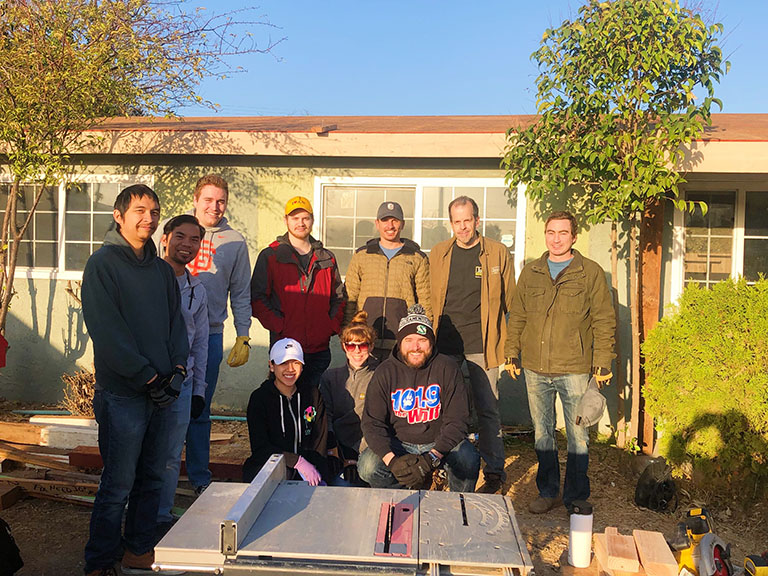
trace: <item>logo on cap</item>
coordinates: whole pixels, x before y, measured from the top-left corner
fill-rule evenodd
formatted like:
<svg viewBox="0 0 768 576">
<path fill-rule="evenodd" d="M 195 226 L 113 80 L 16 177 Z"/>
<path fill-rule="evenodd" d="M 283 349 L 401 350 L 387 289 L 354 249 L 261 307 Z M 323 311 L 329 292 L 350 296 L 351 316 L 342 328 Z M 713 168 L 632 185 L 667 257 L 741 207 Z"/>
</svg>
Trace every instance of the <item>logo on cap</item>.
<svg viewBox="0 0 768 576">
<path fill-rule="evenodd" d="M 416 332 L 421 335 L 426 335 L 427 331 L 425 326 L 421 325 L 418 325 L 416 328 Z"/>
<path fill-rule="evenodd" d="M 387 208 L 390 210 L 394 210 L 394 204 L 390 202 L 390 203 L 387 204 Z"/>
</svg>

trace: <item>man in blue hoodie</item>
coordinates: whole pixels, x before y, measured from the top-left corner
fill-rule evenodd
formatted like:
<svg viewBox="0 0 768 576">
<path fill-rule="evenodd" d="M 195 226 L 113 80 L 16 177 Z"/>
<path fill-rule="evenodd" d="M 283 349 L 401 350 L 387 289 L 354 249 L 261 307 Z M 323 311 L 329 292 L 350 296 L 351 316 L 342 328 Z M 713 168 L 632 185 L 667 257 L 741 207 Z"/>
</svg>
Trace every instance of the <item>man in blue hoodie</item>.
<svg viewBox="0 0 768 576">
<path fill-rule="evenodd" d="M 104 466 L 90 522 L 90 537 L 85 549 L 85 571 L 87 575 L 114 575 L 114 564 L 125 547 L 121 565 L 124 575 L 150 569 L 154 559 L 153 547 L 162 479 L 167 459 L 167 411 L 178 396 L 185 378 L 189 344 L 180 308 L 180 292 L 172 267 L 157 257 L 151 237 L 158 225 L 160 208 L 157 196 L 149 187 L 139 184 L 124 189 L 116 198 L 113 214 L 117 229 L 107 232 L 103 246 L 90 257 L 85 268 L 81 293 L 84 318 L 94 349 L 95 380 L 94 411 L 99 427 L 99 447 Z M 127 501 L 124 539 L 121 537 L 121 524 Z"/>
</svg>

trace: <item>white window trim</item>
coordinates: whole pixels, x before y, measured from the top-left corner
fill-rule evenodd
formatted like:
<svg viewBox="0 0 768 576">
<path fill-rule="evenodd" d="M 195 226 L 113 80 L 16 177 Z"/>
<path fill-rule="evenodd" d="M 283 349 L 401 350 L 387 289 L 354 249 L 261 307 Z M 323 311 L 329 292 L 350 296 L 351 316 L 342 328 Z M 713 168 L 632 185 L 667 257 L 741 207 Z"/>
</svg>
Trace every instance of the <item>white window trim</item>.
<svg viewBox="0 0 768 576">
<path fill-rule="evenodd" d="M 765 185 L 752 185 L 738 184 L 730 185 L 726 182 L 715 182 L 713 183 L 694 183 L 687 186 L 691 192 L 735 192 L 736 195 L 732 244 L 732 260 L 731 277 L 735 278 L 741 275 L 743 270 L 746 205 L 746 198 L 748 193 L 765 192 Z M 677 304 L 684 288 L 685 224 L 685 212 L 675 209 L 673 220 L 673 231 L 670 302 Z M 686 199 L 686 190 L 681 190 L 680 195 L 681 199 Z"/>
<path fill-rule="evenodd" d="M 138 184 L 144 184 L 154 188 L 154 176 L 149 175 L 97 174 L 85 174 L 72 176 L 64 179 L 58 184 L 58 235 L 57 242 L 58 248 L 57 257 L 58 267 L 54 269 L 42 269 L 20 266 L 16 267 L 16 278 L 59 280 L 71 280 L 78 281 L 82 280 L 82 271 L 67 271 L 60 269 L 64 267 L 65 227 L 66 185 L 73 183 L 83 183 L 87 184 L 110 183 L 127 185 Z M 12 184 L 12 176 L 3 173 L 0 177 L 0 184 Z"/>
<path fill-rule="evenodd" d="M 313 203 L 315 220 L 312 234 L 317 238 L 324 238 L 323 221 L 323 187 L 331 185 L 364 186 L 381 186 L 411 188 L 415 188 L 414 221 L 420 223 L 422 218 L 423 192 L 424 187 L 450 186 L 457 187 L 507 187 L 503 178 L 466 178 L 449 176 L 442 177 L 315 177 Z M 515 231 L 515 251 L 514 258 L 515 278 L 519 275 L 525 262 L 525 232 L 527 199 L 525 185 L 517 186 L 518 198 L 515 215 L 516 226 Z M 414 226 L 413 240 L 421 245 L 421 226 Z"/>
</svg>

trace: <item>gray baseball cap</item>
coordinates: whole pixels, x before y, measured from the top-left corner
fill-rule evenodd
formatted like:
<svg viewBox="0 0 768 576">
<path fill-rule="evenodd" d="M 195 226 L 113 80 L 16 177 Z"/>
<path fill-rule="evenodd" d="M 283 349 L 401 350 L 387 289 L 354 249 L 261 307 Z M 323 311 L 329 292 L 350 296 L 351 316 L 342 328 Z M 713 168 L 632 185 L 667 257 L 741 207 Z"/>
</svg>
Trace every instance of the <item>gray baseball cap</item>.
<svg viewBox="0 0 768 576">
<path fill-rule="evenodd" d="M 400 204 L 396 202 L 387 201 L 382 203 L 379 207 L 376 215 L 377 220 L 383 220 L 389 217 L 393 217 L 401 221 L 404 221 L 404 216 L 402 208 Z"/>
<path fill-rule="evenodd" d="M 582 397 L 577 408 L 576 419 L 576 424 L 581 426 L 588 427 L 598 423 L 603 415 L 606 405 L 606 399 L 599 391 L 596 380 L 593 375 L 590 379 L 587 390 Z"/>
</svg>

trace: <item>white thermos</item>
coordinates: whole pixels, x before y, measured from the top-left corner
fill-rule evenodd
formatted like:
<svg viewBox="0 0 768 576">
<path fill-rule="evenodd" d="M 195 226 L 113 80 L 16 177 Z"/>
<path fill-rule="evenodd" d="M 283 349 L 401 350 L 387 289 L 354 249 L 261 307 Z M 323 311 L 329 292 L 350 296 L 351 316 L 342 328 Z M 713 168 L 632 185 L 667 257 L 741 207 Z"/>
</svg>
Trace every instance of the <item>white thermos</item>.
<svg viewBox="0 0 768 576">
<path fill-rule="evenodd" d="M 568 548 L 568 561 L 570 565 L 579 568 L 588 568 L 591 562 L 592 538 L 593 516 L 593 507 L 589 502 L 577 500 L 571 503 L 569 543 Z"/>
</svg>

